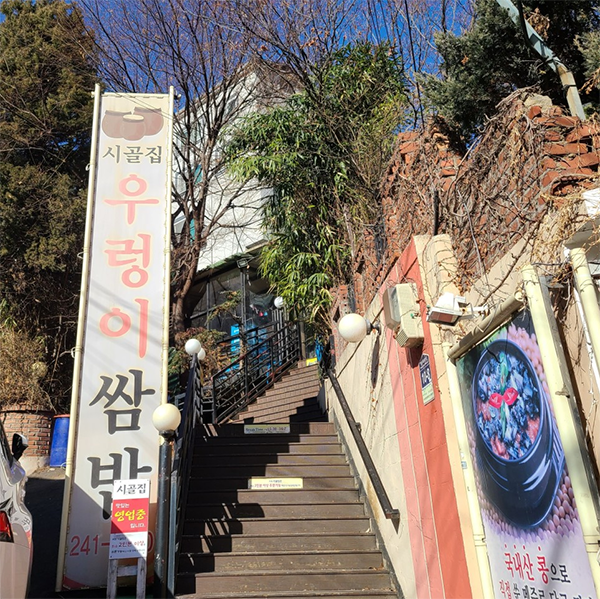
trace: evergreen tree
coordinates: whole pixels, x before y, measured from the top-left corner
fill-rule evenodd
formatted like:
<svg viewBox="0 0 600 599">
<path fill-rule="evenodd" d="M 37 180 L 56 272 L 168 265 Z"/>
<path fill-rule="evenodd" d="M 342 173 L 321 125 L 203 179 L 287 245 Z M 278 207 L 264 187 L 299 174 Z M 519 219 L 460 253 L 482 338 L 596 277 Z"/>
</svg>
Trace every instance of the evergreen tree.
<svg viewBox="0 0 600 599">
<path fill-rule="evenodd" d="M 558 77 L 526 43 L 523 32 L 494 0 L 476 0 L 477 13 L 472 28 L 459 37 L 451 33 L 438 34 L 435 39 L 438 50 L 442 58 L 442 79 L 428 77 L 425 82 L 426 96 L 436 110 L 468 138 L 493 113 L 498 102 L 517 88 L 535 85 L 559 104 L 565 105 L 564 94 Z M 600 2 L 596 0 L 528 0 L 523 2 L 524 14 L 552 51 L 574 74 L 580 89 L 585 80 L 585 57 L 576 43 L 577 37 L 598 28 Z"/>
<path fill-rule="evenodd" d="M 43 367 L 36 368 L 46 373 L 39 383 L 56 404 L 67 403 L 72 361 L 67 351 L 74 345 L 81 267 L 78 255 L 83 245 L 83 237 L 92 105 L 91 92 L 95 83 L 92 40 L 85 30 L 77 5 L 60 0 L 4 0 L 0 5 L 3 18 L 0 22 L 0 203 L 0 294 L 5 302 L 4 311 L 10 313 L 10 326 L 43 348 Z M 24 399 L 2 393 L 3 401 Z M 24 377 L 30 373 L 24 363 Z"/>
</svg>

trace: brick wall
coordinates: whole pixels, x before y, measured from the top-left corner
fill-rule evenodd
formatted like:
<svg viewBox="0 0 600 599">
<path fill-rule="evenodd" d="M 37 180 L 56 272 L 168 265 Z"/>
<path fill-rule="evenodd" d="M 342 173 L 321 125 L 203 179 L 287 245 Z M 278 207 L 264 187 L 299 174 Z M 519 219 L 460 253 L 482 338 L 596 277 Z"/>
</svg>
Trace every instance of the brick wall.
<svg viewBox="0 0 600 599">
<path fill-rule="evenodd" d="M 25 409 L 21 409 L 17 407 L 9 410 L 4 410 L 0 415 L 4 427 L 10 443 L 14 433 L 20 433 L 26 436 L 29 442 L 29 446 L 25 455 L 28 457 L 44 457 L 49 455 L 50 451 L 52 419 L 55 413 L 48 411 L 39 411 L 35 412 Z"/>
<path fill-rule="evenodd" d="M 367 230 L 355 261 L 354 281 L 357 309 L 362 312 L 371 301 L 395 262 L 414 234 L 450 234 L 457 257 L 459 277 L 456 283 L 464 292 L 519 240 L 533 241 L 543 218 L 584 189 L 596 185 L 600 160 L 600 126 L 596 123 L 581 123 L 577 118 L 564 115 L 563 111 L 540 96 L 533 96 L 521 91 L 513 94 L 500 105 L 497 115 L 490 120 L 481 136 L 468 150 L 460 145 L 440 119 L 433 119 L 425 130 L 400 134 L 382 186 L 382 212 L 386 239 L 384 255 L 376 255 L 372 232 Z"/>
</svg>

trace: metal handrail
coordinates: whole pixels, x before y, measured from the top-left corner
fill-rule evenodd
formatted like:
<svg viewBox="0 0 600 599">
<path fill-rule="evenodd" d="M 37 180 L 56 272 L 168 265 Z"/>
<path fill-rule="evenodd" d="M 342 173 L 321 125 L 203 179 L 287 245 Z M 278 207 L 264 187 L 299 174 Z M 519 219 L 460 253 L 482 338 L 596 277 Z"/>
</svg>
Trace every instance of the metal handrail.
<svg viewBox="0 0 600 599">
<path fill-rule="evenodd" d="M 300 356 L 300 339 L 297 323 L 288 323 L 268 335 L 269 330 L 265 330 L 267 337 L 262 340 L 256 339 L 255 344 L 242 355 L 212 377 L 211 384 L 203 389 L 202 404 L 203 422 L 221 423 L 237 414 L 270 387 L 290 368 L 297 363 Z M 207 414 L 212 409 L 212 414 Z"/>
<path fill-rule="evenodd" d="M 332 368 L 327 369 L 328 375 L 355 442 L 362 460 L 365 465 L 368 474 L 384 514 L 387 519 L 400 519 L 400 513 L 398 509 L 393 508 L 375 465 L 350 408 L 348 403 Z"/>
<path fill-rule="evenodd" d="M 200 365 L 197 355 L 193 355 L 185 396 L 179 396 L 180 401 L 176 403 L 182 414 L 182 419 L 176 435 L 174 462 L 172 467 L 170 489 L 171 493 L 169 523 L 169 539 L 167 559 L 167 599 L 175 597 L 176 574 L 178 569 L 179 551 L 185 518 L 185 511 L 190 480 L 196 423 L 200 407 L 201 392 Z"/>
</svg>

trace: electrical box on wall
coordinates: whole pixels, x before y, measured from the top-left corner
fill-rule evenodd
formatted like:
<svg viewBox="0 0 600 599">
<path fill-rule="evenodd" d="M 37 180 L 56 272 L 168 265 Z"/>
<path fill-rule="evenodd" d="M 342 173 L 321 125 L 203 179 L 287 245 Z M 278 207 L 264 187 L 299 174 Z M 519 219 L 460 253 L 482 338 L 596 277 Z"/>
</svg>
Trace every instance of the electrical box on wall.
<svg viewBox="0 0 600 599">
<path fill-rule="evenodd" d="M 422 323 L 418 301 L 418 292 L 415 283 L 407 283 L 396 285 L 387 289 L 383 295 L 383 304 L 386 326 L 393 330 L 396 339 L 402 347 L 414 347 L 422 344 L 424 339 Z"/>
</svg>

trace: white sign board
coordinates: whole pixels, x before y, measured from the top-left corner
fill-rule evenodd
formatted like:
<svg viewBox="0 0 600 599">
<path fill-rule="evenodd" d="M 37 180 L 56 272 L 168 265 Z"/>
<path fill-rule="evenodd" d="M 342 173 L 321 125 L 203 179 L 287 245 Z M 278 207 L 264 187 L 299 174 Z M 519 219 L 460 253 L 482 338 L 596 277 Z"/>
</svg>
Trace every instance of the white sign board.
<svg viewBox="0 0 600 599">
<path fill-rule="evenodd" d="M 303 489 L 303 478 L 270 478 L 254 477 L 248 480 L 248 488 L 252 490 L 280 490 Z"/>
<path fill-rule="evenodd" d="M 80 373 L 75 373 L 77 400 L 70 416 L 76 427 L 69 451 L 72 470 L 66 495 L 69 506 L 67 526 L 63 521 L 61 547 L 64 552 L 62 588 L 105 587 L 110 542 L 112 489 L 115 479 L 156 479 L 158 455 L 158 435 L 152 424 L 152 414 L 166 392 L 166 351 L 168 344 L 168 303 L 171 191 L 172 101 L 171 95 L 103 94 L 96 109 L 96 153 L 92 158 L 91 193 L 88 209 L 88 235 L 89 267 L 85 275 L 84 303 L 79 325 L 84 331 Z"/>
<path fill-rule="evenodd" d="M 286 434 L 290 433 L 290 425 L 282 424 L 253 424 L 251 425 L 244 425 L 244 434 Z"/>
<path fill-rule="evenodd" d="M 147 557 L 148 543 L 150 488 L 150 481 L 139 479 L 135 480 L 121 480 L 115 481 L 113 489 L 109 559 L 117 559 Z"/>
</svg>

